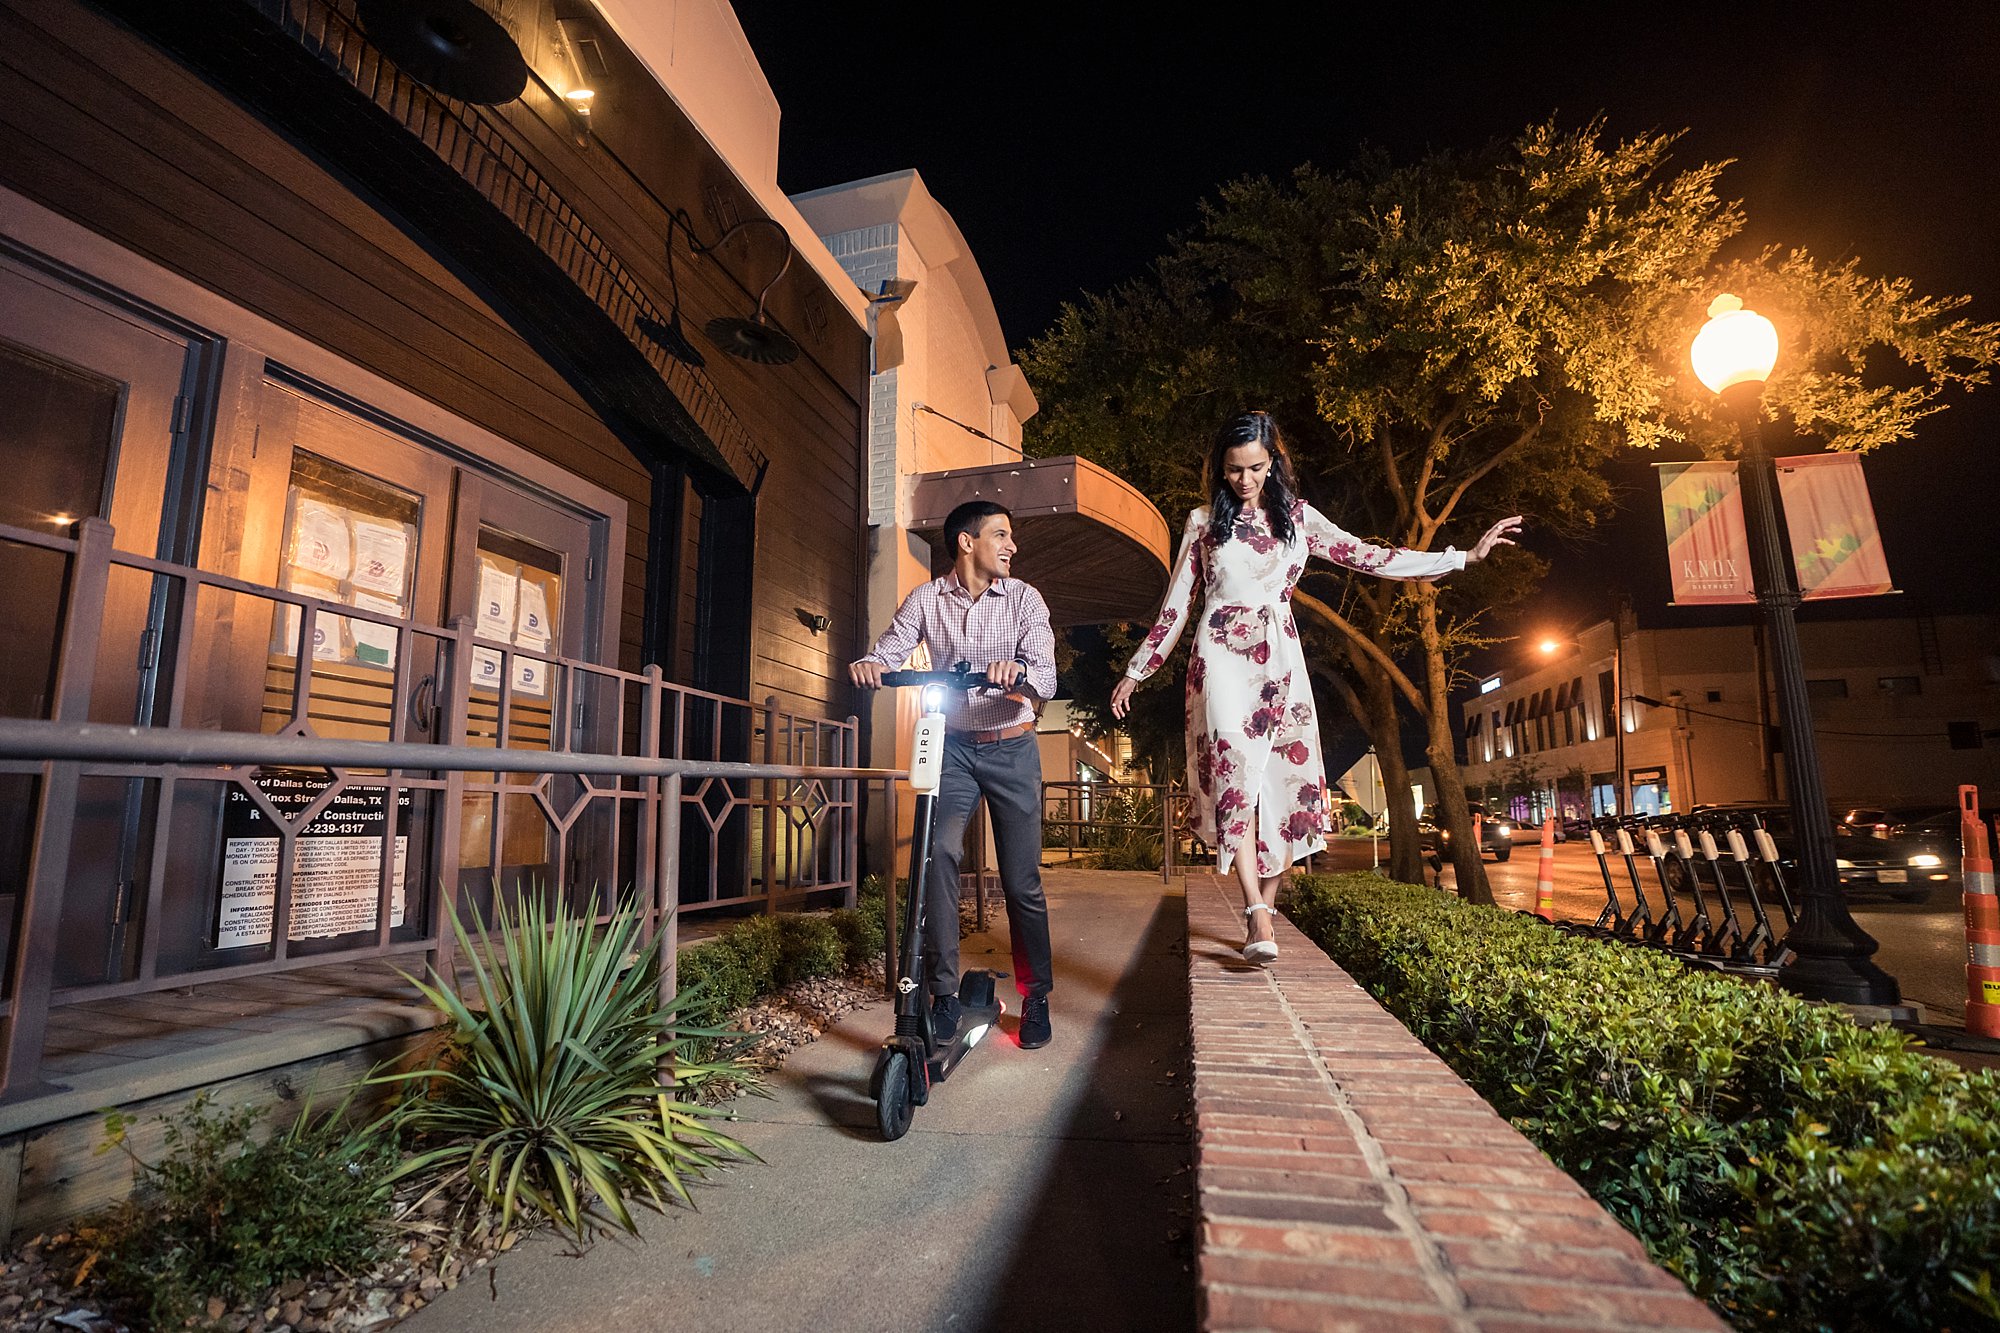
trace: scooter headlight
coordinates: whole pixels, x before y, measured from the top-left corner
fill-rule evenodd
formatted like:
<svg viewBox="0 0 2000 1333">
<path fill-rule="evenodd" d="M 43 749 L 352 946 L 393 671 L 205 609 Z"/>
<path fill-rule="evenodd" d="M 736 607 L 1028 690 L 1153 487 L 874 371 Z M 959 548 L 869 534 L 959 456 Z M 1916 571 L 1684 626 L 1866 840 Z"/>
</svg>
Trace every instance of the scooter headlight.
<svg viewBox="0 0 2000 1333">
<path fill-rule="evenodd" d="M 966 1033 L 964 1038 L 968 1051 L 980 1042 L 990 1029 L 991 1024 L 982 1024 L 975 1027 Z"/>
<path fill-rule="evenodd" d="M 922 692 L 922 705 L 925 712 L 941 712 L 943 708 L 945 699 L 945 686 L 933 684 L 925 687 Z"/>
</svg>

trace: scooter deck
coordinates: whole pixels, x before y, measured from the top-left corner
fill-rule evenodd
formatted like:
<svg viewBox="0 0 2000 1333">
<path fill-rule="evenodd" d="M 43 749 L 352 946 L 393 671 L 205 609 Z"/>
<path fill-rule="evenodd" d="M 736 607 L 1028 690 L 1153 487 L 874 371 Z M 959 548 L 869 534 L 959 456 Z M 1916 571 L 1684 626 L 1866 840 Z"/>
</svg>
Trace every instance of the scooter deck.
<svg viewBox="0 0 2000 1333">
<path fill-rule="evenodd" d="M 957 1035 L 928 1061 L 931 1084 L 937 1084 L 947 1079 L 974 1047 L 997 1027 L 1001 1016 L 1005 1011 L 1005 1004 L 997 1000 L 990 1006 L 966 1007 L 962 1009 Z"/>
</svg>

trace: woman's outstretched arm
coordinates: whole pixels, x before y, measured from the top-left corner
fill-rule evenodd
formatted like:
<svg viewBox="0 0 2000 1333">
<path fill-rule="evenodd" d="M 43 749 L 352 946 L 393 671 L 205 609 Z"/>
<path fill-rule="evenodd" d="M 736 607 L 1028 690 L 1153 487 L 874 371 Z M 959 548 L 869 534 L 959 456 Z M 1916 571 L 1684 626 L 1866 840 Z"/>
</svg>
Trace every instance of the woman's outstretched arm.
<svg viewBox="0 0 2000 1333">
<path fill-rule="evenodd" d="M 1497 545 L 1513 545 L 1510 534 L 1518 533 L 1522 520 L 1517 515 L 1497 522 L 1468 553 L 1449 546 L 1443 552 L 1424 552 L 1373 545 L 1344 531 L 1311 506 L 1306 505 L 1301 522 L 1309 554 L 1341 566 L 1387 579 L 1408 580 L 1432 579 L 1462 570 L 1467 564 L 1485 558 Z"/>
</svg>

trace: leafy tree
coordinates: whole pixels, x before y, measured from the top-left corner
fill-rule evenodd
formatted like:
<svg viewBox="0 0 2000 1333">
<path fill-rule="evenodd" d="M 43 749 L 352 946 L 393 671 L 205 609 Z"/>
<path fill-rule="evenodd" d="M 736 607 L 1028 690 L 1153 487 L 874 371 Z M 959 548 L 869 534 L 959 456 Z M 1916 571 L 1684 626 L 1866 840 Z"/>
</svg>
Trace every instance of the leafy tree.
<svg viewBox="0 0 2000 1333">
<path fill-rule="evenodd" d="M 1523 512 L 1542 533 L 1586 531 L 1612 502 L 1600 468 L 1615 450 L 1682 442 L 1719 456 L 1737 449 L 1737 427 L 1692 375 L 1686 348 L 1717 291 L 1732 290 L 1779 326 L 1784 349 L 1762 409 L 1833 449 L 1863 451 L 1905 439 L 1956 390 L 1983 384 L 2000 351 L 2000 327 L 1957 317 L 1965 299 L 1919 297 L 1905 280 L 1869 278 L 1854 261 L 1827 265 L 1803 251 L 1743 247 L 1743 211 L 1716 191 L 1724 163 L 1670 170 L 1671 133 L 1608 142 L 1599 124 L 1566 131 L 1551 121 L 1479 152 L 1438 152 L 1405 166 L 1371 154 L 1338 175 L 1303 166 L 1285 183 L 1257 177 L 1230 184 L 1144 278 L 1069 308 L 1023 358 L 1045 409 L 1031 426 L 1034 448 L 1091 455 L 1131 477 L 1176 515 L 1198 501 L 1201 445 L 1217 421 L 1249 404 L 1270 408 L 1288 429 L 1307 493 L 1350 529 L 1420 551 L 1470 540 L 1498 515 Z M 1382 704 L 1419 715 L 1464 897 L 1491 901 L 1470 828 L 1449 722 L 1456 661 L 1478 642 L 1479 606 L 1524 593 L 1540 566 L 1511 550 L 1465 579 L 1397 586 L 1333 573 L 1303 586 L 1298 609 L 1339 635 L 1347 697 L 1385 755 Z"/>
</svg>

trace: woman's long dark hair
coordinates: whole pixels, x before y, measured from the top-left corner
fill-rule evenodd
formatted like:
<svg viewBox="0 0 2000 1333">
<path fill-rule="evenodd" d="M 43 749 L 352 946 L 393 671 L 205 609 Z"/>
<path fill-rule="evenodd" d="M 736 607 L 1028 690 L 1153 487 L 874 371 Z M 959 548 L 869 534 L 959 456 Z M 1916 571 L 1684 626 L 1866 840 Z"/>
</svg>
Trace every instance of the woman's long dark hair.
<svg viewBox="0 0 2000 1333">
<path fill-rule="evenodd" d="M 1269 414 L 1262 411 L 1247 411 L 1230 418 L 1215 435 L 1208 456 L 1205 484 L 1211 495 L 1210 532 L 1215 543 L 1225 542 L 1232 537 L 1243 503 L 1225 479 L 1224 461 L 1231 448 L 1260 444 L 1270 453 L 1271 463 L 1260 498 L 1272 535 L 1289 545 L 1295 534 L 1293 512 L 1297 499 L 1297 488 L 1290 460 L 1279 429 Z"/>
</svg>

